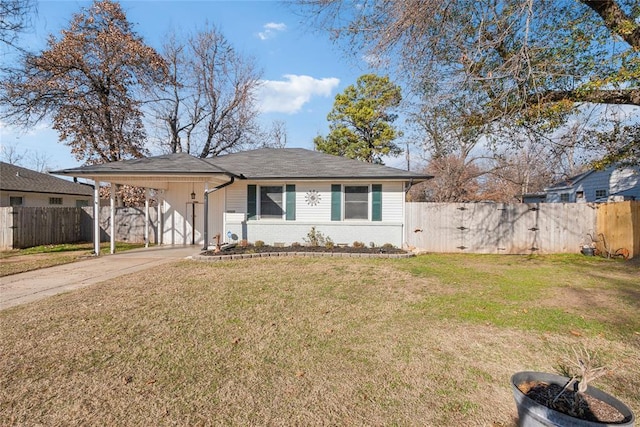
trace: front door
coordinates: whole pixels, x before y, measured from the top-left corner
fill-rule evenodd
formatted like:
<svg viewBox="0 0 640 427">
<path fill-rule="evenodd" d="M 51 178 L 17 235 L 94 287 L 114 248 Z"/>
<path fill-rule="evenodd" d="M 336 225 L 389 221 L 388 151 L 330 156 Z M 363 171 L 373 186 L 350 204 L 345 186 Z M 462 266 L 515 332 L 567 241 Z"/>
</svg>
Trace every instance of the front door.
<svg viewBox="0 0 640 427">
<path fill-rule="evenodd" d="M 185 215 L 185 220 L 188 225 L 186 239 L 189 245 L 203 244 L 203 204 L 197 201 L 186 202 Z"/>
</svg>

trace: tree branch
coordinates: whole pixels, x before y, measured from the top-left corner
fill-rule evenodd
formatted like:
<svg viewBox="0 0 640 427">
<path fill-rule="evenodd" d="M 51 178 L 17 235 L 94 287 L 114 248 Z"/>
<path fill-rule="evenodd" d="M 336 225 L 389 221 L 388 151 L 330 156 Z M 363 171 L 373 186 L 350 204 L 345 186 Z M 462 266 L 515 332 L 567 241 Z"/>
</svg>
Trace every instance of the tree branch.
<svg viewBox="0 0 640 427">
<path fill-rule="evenodd" d="M 586 102 L 603 104 L 622 105 L 631 105 L 640 106 L 640 89 L 622 89 L 618 90 L 593 90 L 584 92 L 576 91 L 554 91 L 544 94 L 541 99 L 542 102 L 555 102 L 563 100 L 569 100 L 575 102 Z"/>
<path fill-rule="evenodd" d="M 637 24 L 632 17 L 626 14 L 615 0 L 579 0 L 600 15 L 604 21 L 606 26 L 614 33 L 618 35 L 637 51 L 640 51 L 640 24 Z"/>
</svg>

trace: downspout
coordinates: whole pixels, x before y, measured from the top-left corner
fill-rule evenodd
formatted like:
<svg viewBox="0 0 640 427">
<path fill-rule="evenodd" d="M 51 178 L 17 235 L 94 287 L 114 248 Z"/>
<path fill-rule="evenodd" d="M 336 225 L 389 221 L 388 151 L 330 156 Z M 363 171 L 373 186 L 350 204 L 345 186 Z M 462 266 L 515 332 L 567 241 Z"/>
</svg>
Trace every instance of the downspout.
<svg viewBox="0 0 640 427">
<path fill-rule="evenodd" d="M 231 175 L 230 181 L 222 184 L 211 189 L 205 189 L 204 194 L 204 245 L 203 250 L 208 250 L 208 196 L 209 194 L 221 189 L 234 183 L 235 177 Z"/>
<path fill-rule="evenodd" d="M 406 205 L 407 201 L 406 200 L 408 193 L 413 185 L 413 178 L 410 178 L 408 183 L 405 187 L 403 202 L 403 210 L 402 233 L 402 241 L 403 241 L 402 245 L 408 247 L 408 235 L 406 226 L 407 218 Z"/>
<path fill-rule="evenodd" d="M 99 193 L 100 187 L 100 181 L 94 177 L 94 193 L 93 202 L 94 210 L 93 208 L 94 224 L 93 230 L 94 248 L 94 252 L 95 256 L 100 256 L 100 248 L 101 238 L 100 234 L 101 230 L 100 225 L 100 197 Z"/>
</svg>

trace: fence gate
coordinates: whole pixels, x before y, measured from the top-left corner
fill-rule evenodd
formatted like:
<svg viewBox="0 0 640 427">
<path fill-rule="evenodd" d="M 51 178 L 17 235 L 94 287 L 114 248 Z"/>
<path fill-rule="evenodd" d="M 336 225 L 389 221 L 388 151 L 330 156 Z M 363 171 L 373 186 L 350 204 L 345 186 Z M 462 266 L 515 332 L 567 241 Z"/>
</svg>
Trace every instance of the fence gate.
<svg viewBox="0 0 640 427">
<path fill-rule="evenodd" d="M 596 213 L 594 207 L 586 204 L 516 204 L 494 203 L 408 203 L 406 211 L 407 231 L 407 245 L 433 252 L 525 254 L 540 253 L 575 253 L 588 239 L 588 235 L 594 233 Z"/>
</svg>

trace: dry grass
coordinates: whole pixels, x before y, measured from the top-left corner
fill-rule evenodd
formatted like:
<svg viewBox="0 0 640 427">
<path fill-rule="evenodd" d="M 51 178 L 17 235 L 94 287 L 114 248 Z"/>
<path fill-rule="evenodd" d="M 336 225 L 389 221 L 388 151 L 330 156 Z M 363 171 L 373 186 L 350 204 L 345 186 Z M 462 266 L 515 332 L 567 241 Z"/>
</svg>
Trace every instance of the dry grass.
<svg viewBox="0 0 640 427">
<path fill-rule="evenodd" d="M 17 250 L 0 251 L 0 277 L 21 273 L 73 262 L 92 256 L 94 250 L 93 243 L 80 243 L 76 244 L 47 245 Z M 116 245 L 117 252 L 142 247 L 142 244 L 118 242 Z M 103 243 L 100 250 L 107 251 L 109 247 L 109 243 Z"/>
<path fill-rule="evenodd" d="M 509 385 L 510 374 L 520 370 L 553 370 L 570 346 L 580 344 L 597 351 L 613 372 L 595 384 L 627 402 L 637 414 L 640 409 L 640 303 L 637 265 L 562 257 L 545 258 L 429 255 L 407 260 L 385 260 L 302 258 L 259 259 L 220 263 L 182 262 L 0 312 L 2 335 L 0 367 L 0 425 L 514 425 L 516 414 Z"/>
</svg>

